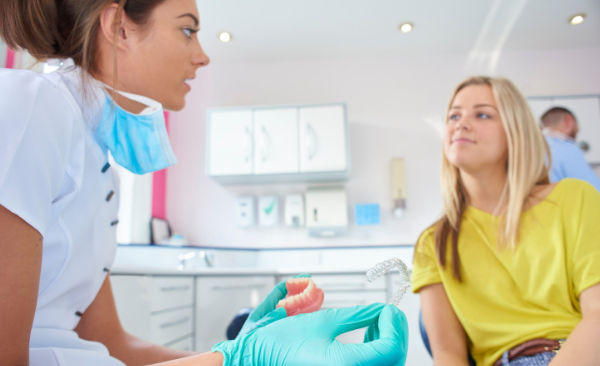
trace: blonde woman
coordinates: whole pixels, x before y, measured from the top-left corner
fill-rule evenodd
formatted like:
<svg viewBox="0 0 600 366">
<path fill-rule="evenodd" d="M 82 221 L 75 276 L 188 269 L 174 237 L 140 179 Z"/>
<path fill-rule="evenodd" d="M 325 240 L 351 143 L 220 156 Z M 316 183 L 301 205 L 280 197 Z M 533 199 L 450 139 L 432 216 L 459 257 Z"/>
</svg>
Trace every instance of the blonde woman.
<svg viewBox="0 0 600 366">
<path fill-rule="evenodd" d="M 422 234 L 416 247 L 413 274 L 413 291 L 421 294 L 423 316 L 436 366 L 468 365 L 469 352 L 479 366 L 504 365 L 600 365 L 600 193 L 589 184 L 576 179 L 566 179 L 554 184 L 548 184 L 548 148 L 524 98 L 512 83 L 505 79 L 474 77 L 463 82 L 454 91 L 448 110 L 443 142 L 442 186 L 445 205 L 445 216 Z"/>
</svg>

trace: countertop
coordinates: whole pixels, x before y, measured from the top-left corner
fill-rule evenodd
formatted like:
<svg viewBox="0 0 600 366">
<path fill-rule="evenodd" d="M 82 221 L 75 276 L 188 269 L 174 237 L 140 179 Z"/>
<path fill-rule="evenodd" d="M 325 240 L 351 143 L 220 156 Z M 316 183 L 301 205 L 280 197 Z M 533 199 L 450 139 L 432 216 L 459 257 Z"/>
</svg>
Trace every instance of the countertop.
<svg viewBox="0 0 600 366">
<path fill-rule="evenodd" d="M 323 274 L 366 274 L 367 268 L 324 268 L 320 267 L 308 268 L 291 268 L 269 269 L 250 267 L 205 267 L 179 270 L 175 269 L 147 266 L 114 266 L 111 270 L 111 274 L 116 275 L 153 275 L 176 276 L 217 276 L 240 275 L 251 275 L 278 276 L 293 275 L 301 273 L 308 273 L 312 275 Z"/>
</svg>

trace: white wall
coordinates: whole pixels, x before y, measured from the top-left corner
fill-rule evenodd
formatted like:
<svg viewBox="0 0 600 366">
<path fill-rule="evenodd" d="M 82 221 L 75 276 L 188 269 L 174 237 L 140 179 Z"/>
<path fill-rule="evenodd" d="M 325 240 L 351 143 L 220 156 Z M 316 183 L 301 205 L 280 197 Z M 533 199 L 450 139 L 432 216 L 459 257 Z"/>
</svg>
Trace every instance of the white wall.
<svg viewBox="0 0 600 366">
<path fill-rule="evenodd" d="M 447 99 L 454 86 L 470 72 L 465 69 L 467 57 L 463 54 L 432 54 L 373 60 L 360 55 L 353 59 L 313 60 L 267 64 L 213 64 L 199 71 L 187 100 L 187 107 L 181 112 L 173 114 L 171 128 L 172 144 L 180 164 L 169 169 L 167 189 L 167 215 L 176 233 L 184 234 L 193 245 L 239 247 L 299 247 L 344 245 L 407 244 L 414 243 L 419 233 L 440 215 L 442 207 L 439 189 L 439 172 L 441 148 L 440 128 Z M 380 203 L 382 210 L 382 225 L 371 227 L 352 227 L 347 237 L 327 240 L 307 238 L 305 230 L 294 230 L 283 227 L 268 229 L 256 228 L 245 230 L 236 228 L 233 219 L 234 197 L 244 194 L 285 194 L 306 191 L 304 184 L 270 186 L 266 185 L 228 187 L 219 185 L 205 175 L 205 123 L 207 108 L 246 105 L 347 102 L 351 134 L 353 176 L 346 185 L 351 203 Z M 600 93 L 600 48 L 506 53 L 499 60 L 497 74 L 511 78 L 525 95 L 555 95 Z M 390 216 L 391 198 L 389 176 L 389 160 L 394 157 L 405 157 L 407 180 L 407 213 L 400 221 Z"/>
</svg>

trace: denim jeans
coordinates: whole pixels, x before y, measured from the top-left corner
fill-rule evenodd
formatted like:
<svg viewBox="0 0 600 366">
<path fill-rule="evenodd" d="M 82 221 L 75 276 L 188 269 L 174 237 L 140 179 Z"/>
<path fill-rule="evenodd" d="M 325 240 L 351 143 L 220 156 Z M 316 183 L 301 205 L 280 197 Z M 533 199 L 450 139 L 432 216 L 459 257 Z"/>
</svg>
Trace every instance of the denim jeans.
<svg viewBox="0 0 600 366">
<path fill-rule="evenodd" d="M 508 350 L 502 355 L 502 366 L 547 366 L 556 354 L 553 352 L 546 352 L 531 356 L 521 357 L 508 362 Z"/>
</svg>

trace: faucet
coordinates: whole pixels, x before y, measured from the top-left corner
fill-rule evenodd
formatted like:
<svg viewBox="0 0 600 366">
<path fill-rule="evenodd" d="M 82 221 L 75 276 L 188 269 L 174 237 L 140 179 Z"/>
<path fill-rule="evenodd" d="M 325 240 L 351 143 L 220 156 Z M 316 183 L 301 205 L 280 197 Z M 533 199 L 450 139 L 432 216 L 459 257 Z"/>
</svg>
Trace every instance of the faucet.
<svg viewBox="0 0 600 366">
<path fill-rule="evenodd" d="M 213 267 L 214 263 L 214 253 L 215 252 L 202 250 L 203 251 L 199 251 L 199 257 L 204 259 L 207 266 L 208 267 Z"/>
<path fill-rule="evenodd" d="M 185 254 L 179 255 L 179 261 L 178 270 L 182 271 L 181 270 L 185 269 L 185 265 L 187 260 L 192 258 L 195 257 L 196 253 L 194 252 L 190 252 Z"/>
</svg>

